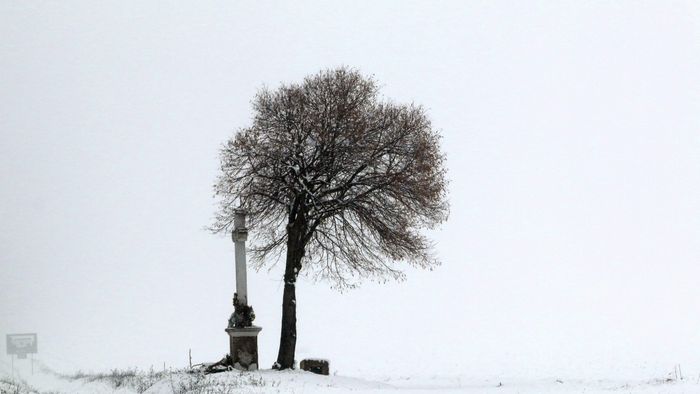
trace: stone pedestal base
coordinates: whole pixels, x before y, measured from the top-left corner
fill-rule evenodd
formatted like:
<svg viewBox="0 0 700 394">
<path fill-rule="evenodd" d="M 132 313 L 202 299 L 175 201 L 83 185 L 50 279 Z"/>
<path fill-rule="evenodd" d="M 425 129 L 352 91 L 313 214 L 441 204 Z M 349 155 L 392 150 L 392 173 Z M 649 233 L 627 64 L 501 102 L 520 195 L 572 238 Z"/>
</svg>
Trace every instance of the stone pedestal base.
<svg viewBox="0 0 700 394">
<path fill-rule="evenodd" d="M 230 353 L 234 369 L 247 370 L 251 371 L 258 369 L 258 350 L 257 337 L 262 328 L 255 326 L 241 328 L 225 328 L 230 338 Z"/>
</svg>

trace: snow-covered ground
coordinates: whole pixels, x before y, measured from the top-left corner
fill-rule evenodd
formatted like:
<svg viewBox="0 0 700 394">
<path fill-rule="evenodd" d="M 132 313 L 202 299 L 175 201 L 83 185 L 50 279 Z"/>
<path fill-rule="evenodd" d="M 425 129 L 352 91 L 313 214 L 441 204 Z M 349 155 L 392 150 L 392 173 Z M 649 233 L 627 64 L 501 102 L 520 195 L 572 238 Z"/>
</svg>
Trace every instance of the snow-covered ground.
<svg viewBox="0 0 700 394">
<path fill-rule="evenodd" d="M 361 288 L 338 292 L 312 277 L 300 279 L 297 291 L 297 358 L 329 358 L 333 376 L 321 377 L 298 372 L 213 375 L 200 380 L 212 391 L 278 392 L 657 393 L 700 393 L 700 143 L 700 1 L 613 2 L 589 1 L 424 1 L 185 2 L 76 0 L 47 2 L 0 0 L 0 379 L 12 375 L 4 334 L 38 333 L 38 358 L 62 374 L 130 368 L 165 370 L 220 359 L 230 346 L 226 328 L 235 287 L 234 246 L 229 237 L 204 231 L 216 209 L 211 186 L 220 170 L 218 151 L 238 128 L 250 125 L 250 100 L 261 87 L 297 82 L 322 68 L 347 65 L 376 76 L 387 99 L 424 105 L 442 135 L 450 184 L 451 218 L 438 230 L 427 232 L 443 265 L 431 271 L 406 268 L 406 282 L 364 283 Z M 248 270 L 248 294 L 257 316 L 260 367 L 269 368 L 276 359 L 279 344 L 284 265 L 271 262 L 263 270 Z M 1 392 L 122 393 L 136 389 L 89 377 L 71 381 L 27 368 L 27 360 L 14 361 L 26 386 L 2 383 Z M 183 374 L 153 375 L 149 392 L 171 392 L 198 382 Z M 681 363 L 685 380 L 670 372 Z M 250 228 L 251 240 L 266 229 Z"/>
<path fill-rule="evenodd" d="M 234 371 L 209 375 L 176 371 L 114 371 L 102 374 L 82 374 L 62 375 L 51 370 L 37 360 L 33 375 L 26 365 L 14 367 L 14 376 L 4 363 L 0 372 L 0 394 L 11 394 L 47 393 L 56 394 L 110 393 L 133 394 L 182 394 L 269 393 L 391 393 L 397 392 L 424 393 L 514 393 L 531 394 L 554 393 L 662 393 L 676 394 L 700 392 L 700 384 L 696 379 L 661 378 L 642 380 L 596 380 L 592 379 L 564 380 L 554 378 L 530 379 L 489 379 L 466 375 L 417 377 L 403 376 L 367 379 L 337 375 L 322 376 L 302 371 L 280 371 L 264 370 L 253 372 L 242 372 Z"/>
</svg>

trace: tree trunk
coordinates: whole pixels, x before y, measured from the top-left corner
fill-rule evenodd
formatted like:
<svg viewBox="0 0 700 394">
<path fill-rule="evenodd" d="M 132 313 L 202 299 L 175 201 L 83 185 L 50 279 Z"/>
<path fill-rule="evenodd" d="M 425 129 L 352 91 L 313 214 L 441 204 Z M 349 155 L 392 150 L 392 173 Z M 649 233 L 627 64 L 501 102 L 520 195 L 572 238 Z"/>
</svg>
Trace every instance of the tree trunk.
<svg viewBox="0 0 700 394">
<path fill-rule="evenodd" d="M 279 351 L 275 368 L 280 369 L 290 369 L 294 367 L 295 351 L 297 335 L 296 326 L 296 282 L 298 274 L 301 269 L 301 261 L 305 252 L 305 246 L 303 240 L 306 226 L 302 221 L 298 220 L 288 228 L 287 252 L 284 279 L 284 291 L 283 296 L 281 333 Z"/>
<path fill-rule="evenodd" d="M 296 315 L 295 284 L 291 284 L 285 283 L 283 298 L 283 307 L 281 333 L 280 343 L 276 368 L 283 369 L 288 369 L 293 368 L 294 363 L 296 340 Z"/>
</svg>

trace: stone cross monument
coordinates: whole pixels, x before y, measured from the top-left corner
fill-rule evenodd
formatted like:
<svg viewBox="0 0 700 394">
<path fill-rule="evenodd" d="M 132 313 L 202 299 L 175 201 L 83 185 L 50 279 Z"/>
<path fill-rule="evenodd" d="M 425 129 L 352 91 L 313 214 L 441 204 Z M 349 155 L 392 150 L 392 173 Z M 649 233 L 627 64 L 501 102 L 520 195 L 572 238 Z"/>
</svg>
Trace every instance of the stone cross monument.
<svg viewBox="0 0 700 394">
<path fill-rule="evenodd" d="M 234 229 L 232 233 L 232 239 L 235 245 L 235 265 L 236 287 L 236 292 L 234 296 L 240 305 L 248 305 L 247 300 L 247 276 L 246 257 L 245 244 L 247 239 L 246 214 L 244 210 L 236 210 L 234 218 Z"/>
<path fill-rule="evenodd" d="M 232 238 L 235 245 L 235 257 L 236 289 L 233 300 L 234 312 L 231 316 L 226 330 L 230 339 L 230 354 L 233 367 L 240 370 L 258 370 L 258 355 L 257 336 L 262 328 L 251 324 L 255 317 L 253 309 L 248 303 L 245 242 L 248 234 L 245 221 L 246 213 L 243 209 L 237 209 L 234 216 L 234 229 L 232 233 Z"/>
</svg>

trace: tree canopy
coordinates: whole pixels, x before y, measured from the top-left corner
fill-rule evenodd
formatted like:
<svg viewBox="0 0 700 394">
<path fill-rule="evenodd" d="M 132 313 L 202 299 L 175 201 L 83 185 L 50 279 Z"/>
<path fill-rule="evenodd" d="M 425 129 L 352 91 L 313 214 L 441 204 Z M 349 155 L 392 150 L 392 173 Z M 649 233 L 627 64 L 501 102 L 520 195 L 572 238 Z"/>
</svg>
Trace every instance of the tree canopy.
<svg viewBox="0 0 700 394">
<path fill-rule="evenodd" d="M 448 212 L 444 158 L 439 146 L 440 135 L 431 125 L 423 107 L 412 104 L 397 104 L 380 98 L 377 81 L 350 68 L 323 71 L 307 78 L 300 84 L 284 85 L 274 91 L 263 89 L 253 99 L 254 118 L 251 126 L 241 129 L 221 150 L 221 173 L 215 187 L 221 203 L 215 226 L 216 231 L 226 231 L 232 227 L 233 210 L 240 206 L 245 208 L 256 237 L 253 242 L 254 261 L 262 265 L 271 254 L 276 262 L 287 244 L 287 227 L 300 218 L 305 222 L 300 240 L 305 246 L 304 266 L 314 274 L 329 279 L 341 286 L 352 285 L 357 279 L 368 276 L 402 278 L 402 273 L 395 263 L 403 262 L 424 268 L 438 263 L 431 254 L 431 243 L 418 231 L 423 228 L 431 228 L 445 220 Z"/>
</svg>

